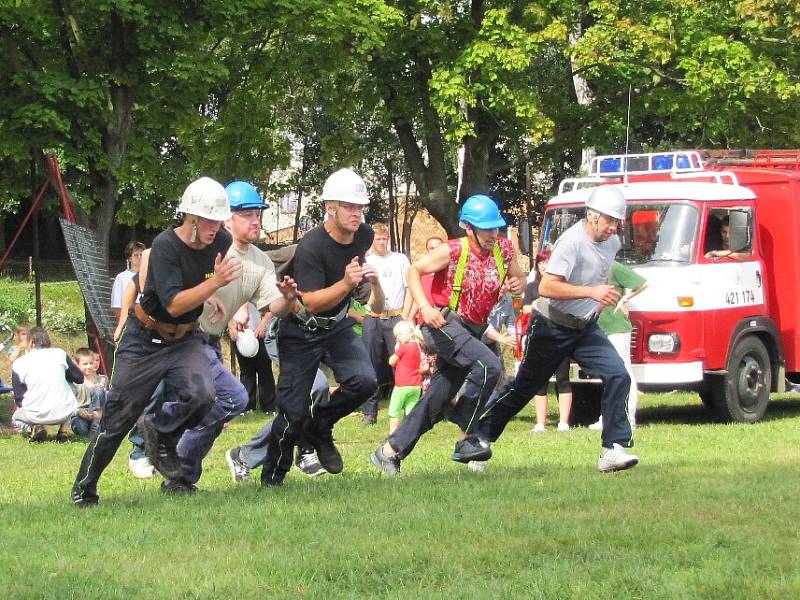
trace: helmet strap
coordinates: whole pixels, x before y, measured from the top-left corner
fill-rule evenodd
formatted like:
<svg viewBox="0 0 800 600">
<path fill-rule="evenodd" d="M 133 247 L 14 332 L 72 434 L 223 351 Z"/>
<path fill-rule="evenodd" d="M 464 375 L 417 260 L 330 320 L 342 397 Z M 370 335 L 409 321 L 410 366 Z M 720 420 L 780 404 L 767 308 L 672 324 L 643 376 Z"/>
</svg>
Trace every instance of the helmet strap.
<svg viewBox="0 0 800 600">
<path fill-rule="evenodd" d="M 197 219 L 195 218 L 192 223 L 192 227 L 190 239 L 191 243 L 195 243 L 197 242 L 198 234 Z"/>
<path fill-rule="evenodd" d="M 475 244 L 478 248 L 480 252 L 485 254 L 489 251 L 484 248 L 479 239 L 475 230 L 475 228 L 471 223 L 467 231 L 468 237 L 471 232 Z"/>
</svg>

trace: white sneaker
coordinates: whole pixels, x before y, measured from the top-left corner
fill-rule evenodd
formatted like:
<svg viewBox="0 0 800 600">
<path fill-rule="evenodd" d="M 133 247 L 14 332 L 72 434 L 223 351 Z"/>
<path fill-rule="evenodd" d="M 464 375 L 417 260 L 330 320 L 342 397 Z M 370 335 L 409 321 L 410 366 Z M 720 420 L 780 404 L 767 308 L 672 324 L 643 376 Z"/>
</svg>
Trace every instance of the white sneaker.
<svg viewBox="0 0 800 600">
<path fill-rule="evenodd" d="M 147 456 L 139 459 L 129 459 L 128 468 L 135 478 L 144 480 L 145 479 L 149 479 L 154 477 L 154 468 Z"/>
<path fill-rule="evenodd" d="M 488 461 L 468 461 L 467 465 L 470 471 L 475 472 L 481 472 L 485 471 Z"/>
<path fill-rule="evenodd" d="M 570 425 L 564 422 L 559 422 L 557 427 L 557 431 L 562 432 L 566 432 L 570 431 Z"/>
<path fill-rule="evenodd" d="M 632 467 L 639 463 L 639 457 L 628 453 L 625 448 L 616 443 L 614 443 L 612 448 L 603 448 L 598 461 L 598 470 L 605 473 L 624 470 Z"/>
<path fill-rule="evenodd" d="M 542 423 L 537 423 L 531 431 L 533 433 L 544 433 L 546 430 L 546 426 Z"/>
<path fill-rule="evenodd" d="M 597 431 L 601 431 L 603 429 L 603 425 L 602 416 L 598 419 L 598 421 L 588 426 L 588 429 Z"/>
</svg>

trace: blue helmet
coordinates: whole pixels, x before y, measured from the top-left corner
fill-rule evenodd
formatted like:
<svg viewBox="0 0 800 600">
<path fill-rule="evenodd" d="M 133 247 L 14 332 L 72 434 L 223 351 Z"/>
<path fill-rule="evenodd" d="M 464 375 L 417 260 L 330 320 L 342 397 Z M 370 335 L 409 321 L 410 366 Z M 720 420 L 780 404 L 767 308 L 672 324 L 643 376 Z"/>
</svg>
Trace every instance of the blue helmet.
<svg viewBox="0 0 800 600">
<path fill-rule="evenodd" d="M 506 226 L 506 221 L 502 216 L 495 202 L 489 197 L 485 195 L 473 195 L 468 198 L 462 207 L 459 220 L 464 223 L 468 223 L 477 228 L 482 229 L 488 229 L 501 228 Z"/>
<path fill-rule="evenodd" d="M 262 200 L 255 187 L 249 183 L 242 181 L 234 181 L 227 185 L 225 189 L 229 199 L 231 211 L 257 209 L 264 209 L 268 207 Z"/>
</svg>

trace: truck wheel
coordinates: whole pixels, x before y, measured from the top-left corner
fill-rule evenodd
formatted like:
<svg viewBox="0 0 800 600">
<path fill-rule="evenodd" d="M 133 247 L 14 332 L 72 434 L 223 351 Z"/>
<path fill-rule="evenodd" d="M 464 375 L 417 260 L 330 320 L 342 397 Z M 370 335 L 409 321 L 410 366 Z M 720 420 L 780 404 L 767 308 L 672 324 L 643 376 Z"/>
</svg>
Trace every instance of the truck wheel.
<svg viewBox="0 0 800 600">
<path fill-rule="evenodd" d="M 572 386 L 573 400 L 570 420 L 573 425 L 588 425 L 598 421 L 600 414 L 600 401 L 602 393 L 602 384 L 592 383 L 573 382 Z"/>
<path fill-rule="evenodd" d="M 712 388 L 715 408 L 720 418 L 726 421 L 750 423 L 758 421 L 764 413 L 768 402 L 772 376 L 769 355 L 765 346 L 757 337 L 747 336 L 740 341 L 731 353 L 727 367 L 727 374 Z"/>
</svg>

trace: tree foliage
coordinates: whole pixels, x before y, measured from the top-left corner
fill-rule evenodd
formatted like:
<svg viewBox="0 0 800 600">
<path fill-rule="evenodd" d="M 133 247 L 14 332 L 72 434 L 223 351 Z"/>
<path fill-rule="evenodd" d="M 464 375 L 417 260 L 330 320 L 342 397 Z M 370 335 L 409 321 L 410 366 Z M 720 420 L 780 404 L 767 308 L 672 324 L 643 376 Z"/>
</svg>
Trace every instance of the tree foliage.
<svg viewBox="0 0 800 600">
<path fill-rule="evenodd" d="M 524 212 L 526 165 L 534 167 L 537 182 L 553 182 L 577 169 L 582 148 L 624 151 L 629 88 L 631 92 L 631 149 L 730 146 L 800 146 L 795 106 L 800 94 L 799 68 L 800 8 L 787 0 L 689 1 L 649 0 L 621 3 L 610 0 L 248 0 L 242 3 L 219 0 L 134 1 L 0 0 L 0 213 L 12 213 L 30 192 L 30 162 L 54 151 L 61 159 L 68 187 L 103 240 L 113 221 L 162 225 L 170 219 L 182 188 L 197 175 L 251 180 L 273 198 L 291 189 L 305 196 L 319 188 L 326 175 L 340 166 L 356 166 L 367 175 L 377 196 L 385 197 L 391 175 L 400 182 L 411 181 L 419 200 L 451 234 L 457 232 L 457 203 L 471 193 L 493 193 L 509 213 Z M 586 82 L 589 102 L 577 102 L 573 75 Z"/>
</svg>

